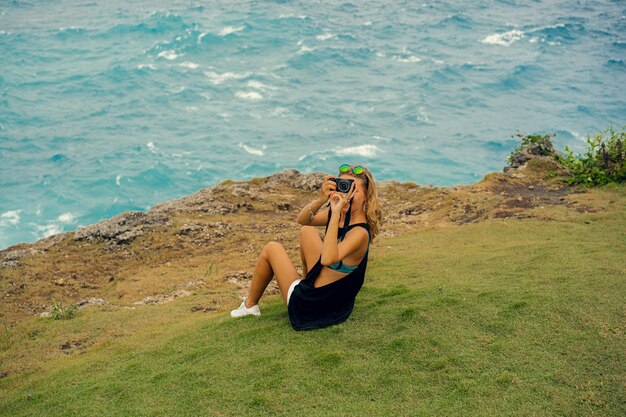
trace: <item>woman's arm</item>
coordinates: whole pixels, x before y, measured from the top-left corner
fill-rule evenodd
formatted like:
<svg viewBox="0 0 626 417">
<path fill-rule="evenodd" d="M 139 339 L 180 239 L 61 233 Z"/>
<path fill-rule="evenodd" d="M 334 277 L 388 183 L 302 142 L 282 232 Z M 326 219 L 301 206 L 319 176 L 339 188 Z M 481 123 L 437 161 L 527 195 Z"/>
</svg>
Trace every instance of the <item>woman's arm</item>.
<svg viewBox="0 0 626 417">
<path fill-rule="evenodd" d="M 327 215 L 323 214 L 316 216 L 315 214 L 329 199 L 330 193 L 336 190 L 336 183 L 330 180 L 330 178 L 334 178 L 330 175 L 325 175 L 323 181 L 321 190 L 318 199 L 306 205 L 299 214 L 296 220 L 300 225 L 322 225 L 321 222 L 325 225 L 328 219 Z"/>
<path fill-rule="evenodd" d="M 339 243 L 337 242 L 338 236 L 338 226 L 340 215 L 333 210 L 323 244 L 321 259 L 321 264 L 327 266 L 335 263 L 353 253 L 363 246 L 367 244 L 369 237 L 368 233 L 364 228 L 358 227 L 353 228 L 347 232 L 343 240 Z"/>
<path fill-rule="evenodd" d="M 340 213 L 336 211 L 332 211 L 328 227 L 326 234 L 324 238 L 322 251 L 321 258 L 321 265 L 330 265 L 337 262 L 338 254 L 338 226 L 340 217 Z"/>
<path fill-rule="evenodd" d="M 317 215 L 315 214 L 326 202 L 320 199 L 318 199 L 306 205 L 301 211 L 298 216 L 296 220 L 298 224 L 305 225 L 314 225 L 315 221 L 316 221 L 318 216 L 321 217 L 323 216 L 323 213 Z M 314 221 L 310 214 L 313 213 L 315 217 Z"/>
</svg>

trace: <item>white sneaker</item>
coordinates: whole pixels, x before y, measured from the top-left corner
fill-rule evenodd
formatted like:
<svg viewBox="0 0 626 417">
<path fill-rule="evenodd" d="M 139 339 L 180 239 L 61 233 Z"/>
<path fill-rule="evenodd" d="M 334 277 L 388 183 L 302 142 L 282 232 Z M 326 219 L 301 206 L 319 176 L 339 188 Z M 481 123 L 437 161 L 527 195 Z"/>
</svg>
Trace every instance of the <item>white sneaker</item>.
<svg viewBox="0 0 626 417">
<path fill-rule="evenodd" d="M 240 306 L 236 309 L 231 311 L 230 315 L 232 316 L 230 317 L 241 317 L 245 316 L 250 315 L 260 316 L 261 314 L 258 304 L 257 304 L 250 308 L 245 307 L 245 302 L 247 298 L 248 297 L 243 297 L 243 300 Z"/>
</svg>

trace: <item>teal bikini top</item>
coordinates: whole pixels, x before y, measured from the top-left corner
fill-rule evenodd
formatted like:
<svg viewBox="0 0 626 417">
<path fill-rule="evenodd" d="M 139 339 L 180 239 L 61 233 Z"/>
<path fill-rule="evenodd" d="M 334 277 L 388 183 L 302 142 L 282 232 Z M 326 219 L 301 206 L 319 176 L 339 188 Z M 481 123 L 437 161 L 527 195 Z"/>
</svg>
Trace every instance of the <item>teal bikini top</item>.
<svg viewBox="0 0 626 417">
<path fill-rule="evenodd" d="M 330 268 L 336 270 L 336 271 L 345 273 L 349 273 L 357 269 L 359 265 L 353 266 L 346 265 L 342 263 L 342 259 L 340 261 L 328 266 Z"/>
<path fill-rule="evenodd" d="M 352 266 L 343 264 L 342 260 L 341 260 L 333 264 L 329 265 L 328 266 L 328 267 L 339 272 L 346 273 L 350 273 L 357 269 L 359 265 Z M 340 242 L 343 238 L 343 236 L 342 236 L 338 238 L 338 242 Z M 369 241 L 368 243 L 368 249 L 369 247 Z"/>
</svg>

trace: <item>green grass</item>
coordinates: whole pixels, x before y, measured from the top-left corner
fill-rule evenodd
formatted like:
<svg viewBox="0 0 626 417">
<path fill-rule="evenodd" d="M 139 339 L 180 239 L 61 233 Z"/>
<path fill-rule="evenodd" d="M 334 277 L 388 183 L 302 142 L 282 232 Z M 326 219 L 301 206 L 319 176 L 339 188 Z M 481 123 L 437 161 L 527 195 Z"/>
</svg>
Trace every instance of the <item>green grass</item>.
<svg viewBox="0 0 626 417">
<path fill-rule="evenodd" d="M 352 316 L 343 324 L 313 331 L 296 332 L 291 329 L 284 303 L 277 295 L 261 300 L 262 316 L 231 319 L 226 311 L 212 316 L 189 312 L 189 306 L 202 300 L 201 294 L 158 306 L 112 311 L 88 310 L 71 320 L 35 320 L 3 334 L 0 370 L 20 363 L 25 370 L 0 379 L 0 415 L 57 415 L 130 416 L 151 415 L 256 416 L 272 415 L 341 416 L 564 416 L 624 416 L 626 363 L 624 329 L 625 318 L 626 212 L 581 214 L 579 221 L 543 222 L 529 219 L 488 221 L 456 228 L 406 234 L 385 241 L 372 248 L 366 283 L 359 295 Z M 74 335 L 100 342 L 81 353 L 57 354 L 58 342 Z M 233 295 L 232 309 L 240 302 Z"/>
</svg>

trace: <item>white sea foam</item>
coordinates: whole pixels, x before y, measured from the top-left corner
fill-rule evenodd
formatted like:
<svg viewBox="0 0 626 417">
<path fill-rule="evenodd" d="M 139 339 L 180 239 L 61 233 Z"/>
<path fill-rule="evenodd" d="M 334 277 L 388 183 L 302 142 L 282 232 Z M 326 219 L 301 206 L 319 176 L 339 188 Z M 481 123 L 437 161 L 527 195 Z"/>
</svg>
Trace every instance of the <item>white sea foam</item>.
<svg viewBox="0 0 626 417">
<path fill-rule="evenodd" d="M 303 155 L 298 158 L 298 161 L 301 161 L 305 159 L 305 158 L 312 157 L 317 155 L 319 160 L 326 161 L 327 159 L 327 151 L 325 150 L 323 151 L 318 151 Z"/>
<path fill-rule="evenodd" d="M 185 107 L 186 111 L 193 112 L 198 111 L 198 107 L 194 106 L 187 106 Z"/>
<path fill-rule="evenodd" d="M 157 68 L 152 64 L 140 64 L 136 67 L 139 69 L 142 69 L 147 68 L 152 70 L 156 70 Z"/>
<path fill-rule="evenodd" d="M 178 64 L 182 67 L 190 69 L 195 69 L 199 67 L 199 65 L 195 63 L 191 62 L 184 62 L 180 64 Z"/>
<path fill-rule="evenodd" d="M 308 16 L 304 15 L 286 15 L 282 14 L 277 18 L 281 19 L 290 18 L 295 18 L 303 20 L 308 18 Z"/>
<path fill-rule="evenodd" d="M 165 50 L 167 51 L 163 51 L 158 54 L 158 57 L 162 57 L 168 60 L 174 60 L 179 57 L 178 56 L 175 51 L 171 50 Z"/>
<path fill-rule="evenodd" d="M 418 57 L 413 55 L 405 56 L 395 55 L 391 58 L 399 62 L 412 63 L 419 62 L 422 60 Z"/>
<path fill-rule="evenodd" d="M 249 80 L 247 84 L 248 87 L 260 90 L 276 89 L 273 87 L 271 87 L 264 84 L 258 81 L 253 80 Z"/>
<path fill-rule="evenodd" d="M 197 43 L 198 44 L 200 44 L 203 38 L 211 32 L 208 31 L 204 31 L 206 32 L 202 32 L 199 36 L 198 34 Z"/>
<path fill-rule="evenodd" d="M 313 47 L 301 46 L 297 53 L 300 54 L 302 54 L 306 52 L 310 52 L 316 49 L 317 48 Z"/>
<path fill-rule="evenodd" d="M 210 71 L 205 71 L 204 74 L 210 79 L 212 83 L 217 85 L 229 80 L 247 78 L 245 77 L 251 76 L 249 72 L 244 73 L 240 73 L 226 72 L 221 74 Z"/>
<path fill-rule="evenodd" d="M 20 220 L 20 215 L 18 214 L 22 211 L 20 210 L 13 210 L 2 213 L 0 216 L 0 227 L 5 227 L 10 225 L 14 225 L 13 226 L 18 224 Z"/>
<path fill-rule="evenodd" d="M 336 34 L 328 33 L 320 35 L 316 35 L 316 39 L 322 41 L 331 39 L 336 37 Z"/>
<path fill-rule="evenodd" d="M 369 144 L 362 145 L 353 147 L 341 148 L 335 150 L 335 154 L 338 156 L 344 156 L 353 155 L 365 157 L 375 157 L 377 152 L 382 150 L 375 145 Z"/>
<path fill-rule="evenodd" d="M 116 181 L 116 185 L 119 186 L 121 185 L 120 181 L 123 176 L 120 173 L 118 176 L 117 174 L 115 181 Z"/>
<path fill-rule="evenodd" d="M 153 141 L 151 141 L 146 145 L 150 152 L 155 153 L 157 152 L 157 147 Z"/>
<path fill-rule="evenodd" d="M 264 99 L 263 98 L 263 97 L 260 93 L 253 91 L 243 92 L 245 91 L 237 91 L 235 94 L 236 97 L 244 99 L 249 100 L 255 101 Z"/>
<path fill-rule="evenodd" d="M 524 32 L 516 29 L 507 32 L 492 34 L 487 36 L 481 40 L 482 43 L 487 44 L 505 46 L 509 46 L 514 42 L 520 39 L 524 36 Z"/>
<path fill-rule="evenodd" d="M 262 149 L 258 149 L 254 148 L 242 143 L 239 143 L 239 147 L 240 147 L 246 151 L 247 153 L 258 156 L 264 156 L 265 154 L 263 150 L 264 149 L 266 149 L 266 145 L 262 145 Z"/>
<path fill-rule="evenodd" d="M 272 112 L 273 115 L 281 116 L 289 111 L 288 110 L 288 109 L 284 107 L 276 107 Z"/>
<path fill-rule="evenodd" d="M 219 36 L 224 36 L 228 35 L 232 33 L 238 32 L 244 29 L 245 27 L 246 26 L 233 27 L 230 26 L 226 27 L 219 32 Z"/>
<path fill-rule="evenodd" d="M 58 216 L 57 220 L 62 223 L 68 224 L 71 223 L 72 223 L 76 220 L 71 212 L 67 212 Z"/>
<path fill-rule="evenodd" d="M 418 110 L 418 114 L 416 117 L 416 118 L 418 121 L 427 123 L 431 121 L 430 120 L 427 113 L 425 112 L 423 107 L 420 107 Z"/>
<path fill-rule="evenodd" d="M 46 225 L 35 225 L 35 227 L 39 233 L 35 235 L 39 238 L 43 238 L 51 236 L 62 232 L 63 231 L 61 226 L 57 223 L 50 223 Z"/>
</svg>

